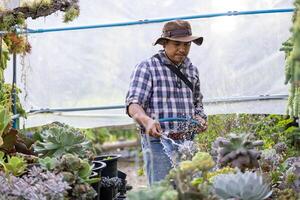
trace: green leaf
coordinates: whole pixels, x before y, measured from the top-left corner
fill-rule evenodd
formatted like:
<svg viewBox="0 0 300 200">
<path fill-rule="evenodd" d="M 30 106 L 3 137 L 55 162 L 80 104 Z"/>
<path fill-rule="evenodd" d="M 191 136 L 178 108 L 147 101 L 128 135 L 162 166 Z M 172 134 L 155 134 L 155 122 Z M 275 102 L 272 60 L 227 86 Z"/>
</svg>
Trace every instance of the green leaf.
<svg viewBox="0 0 300 200">
<path fill-rule="evenodd" d="M 46 157 L 44 158 L 39 158 L 39 164 L 40 164 L 42 168 L 49 170 L 49 171 L 52 170 L 56 167 L 57 159 L 55 158 Z"/>
<path fill-rule="evenodd" d="M 15 176 L 19 176 L 23 174 L 27 166 L 27 164 L 25 160 L 21 157 L 14 156 L 12 157 L 8 157 L 8 162 L 5 164 L 7 172 L 9 173 L 10 172 Z"/>
<path fill-rule="evenodd" d="M 90 164 L 86 161 L 82 161 L 81 163 L 82 167 L 79 171 L 78 174 L 82 179 L 86 179 L 90 176 L 92 172 L 92 168 Z"/>
</svg>

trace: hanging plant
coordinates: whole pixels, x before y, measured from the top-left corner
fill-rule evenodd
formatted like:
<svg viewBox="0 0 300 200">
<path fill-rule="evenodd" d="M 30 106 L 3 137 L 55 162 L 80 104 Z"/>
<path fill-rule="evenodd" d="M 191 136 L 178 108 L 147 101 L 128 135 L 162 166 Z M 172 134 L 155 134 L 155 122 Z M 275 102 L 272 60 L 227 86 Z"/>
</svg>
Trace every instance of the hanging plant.
<svg viewBox="0 0 300 200">
<path fill-rule="evenodd" d="M 8 47 L 9 51 L 9 53 L 14 54 L 23 54 L 30 53 L 31 49 L 31 46 L 28 41 L 26 37 L 22 35 L 18 35 L 15 33 L 9 33 L 4 36 L 4 40 Z"/>
<path fill-rule="evenodd" d="M 7 34 L 3 34 L 3 40 L 1 40 L 2 46 L 0 49 L 0 67 L 4 70 L 6 66 L 9 59 L 7 55 L 7 49 L 10 54 L 16 53 L 17 54 L 23 54 L 30 53 L 31 47 L 27 39 L 24 35 L 18 35 L 15 28 L 26 29 L 26 25 L 25 20 L 29 18 L 35 19 L 39 17 L 44 17 L 52 14 L 58 11 L 66 12 L 63 21 L 67 23 L 73 20 L 78 17 L 80 12 L 79 9 L 78 0 L 21 0 L 18 7 L 11 10 L 7 10 L 0 6 L 0 31 L 8 32 Z M 0 81 L 4 81 L 3 76 L 0 76 Z M 0 33 L 0 39 L 2 38 Z"/>
<path fill-rule="evenodd" d="M 15 8 L 12 10 L 6 10 L 0 13 L 0 22 L 3 17 L 10 15 L 13 15 L 16 20 L 18 14 L 19 15 L 22 14 L 24 19 L 30 18 L 35 19 L 39 18 L 40 17 L 45 17 L 54 13 L 58 11 L 67 12 L 72 8 L 77 10 L 78 15 L 77 16 L 79 15 L 79 4 L 78 6 L 79 1 L 77 0 L 21 0 L 19 6 L 20 7 Z"/>
<path fill-rule="evenodd" d="M 8 60 L 9 60 L 9 51 L 8 47 L 1 37 L 0 38 L 0 81 L 3 80 L 4 80 L 4 70 L 6 69 Z"/>
<path fill-rule="evenodd" d="M 64 12 L 65 14 L 63 21 L 67 23 L 73 20 L 78 17 L 80 12 L 79 9 L 78 0 L 19 0 L 19 6 L 13 9 L 6 8 L 7 1 L 0 1 L 0 84 L 0 96 L 5 93 L 6 95 L 6 88 L 1 88 L 8 84 L 4 84 L 4 70 L 6 69 L 9 58 L 9 54 L 19 54 L 23 56 L 31 51 L 31 46 L 28 41 L 26 35 L 17 33 L 17 28 L 23 30 L 27 28 L 26 25 L 25 20 L 29 18 L 36 19 L 40 17 L 45 17 L 54 13 L 60 11 Z M 17 100 L 17 106 L 20 114 L 24 114 L 24 111 L 18 99 Z M 7 101 L 0 101 L 0 105 L 7 105 Z M 11 84 L 9 88 L 12 88 Z M 20 92 L 17 88 L 18 92 Z"/>
</svg>

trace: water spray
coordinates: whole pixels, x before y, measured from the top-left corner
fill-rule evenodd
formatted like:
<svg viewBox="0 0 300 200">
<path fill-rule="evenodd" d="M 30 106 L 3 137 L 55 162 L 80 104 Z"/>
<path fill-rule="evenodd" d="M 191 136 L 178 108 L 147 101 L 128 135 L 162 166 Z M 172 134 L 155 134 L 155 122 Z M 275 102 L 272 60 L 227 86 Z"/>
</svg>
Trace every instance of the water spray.
<svg viewBox="0 0 300 200">
<path fill-rule="evenodd" d="M 177 166 L 181 159 L 187 160 L 185 159 L 190 159 L 197 150 L 193 141 L 188 140 L 184 140 L 177 142 L 176 142 L 166 134 L 162 133 L 161 136 L 161 144 L 163 145 L 164 149 L 165 152 L 170 159 L 173 167 Z M 190 118 L 162 118 L 158 120 L 160 123 L 165 122 L 183 122 L 189 123 L 195 126 L 197 126 L 201 125 L 200 122 L 194 119 Z M 185 154 L 189 154 L 190 155 L 185 155 Z M 182 154 L 181 156 L 179 155 Z"/>
</svg>

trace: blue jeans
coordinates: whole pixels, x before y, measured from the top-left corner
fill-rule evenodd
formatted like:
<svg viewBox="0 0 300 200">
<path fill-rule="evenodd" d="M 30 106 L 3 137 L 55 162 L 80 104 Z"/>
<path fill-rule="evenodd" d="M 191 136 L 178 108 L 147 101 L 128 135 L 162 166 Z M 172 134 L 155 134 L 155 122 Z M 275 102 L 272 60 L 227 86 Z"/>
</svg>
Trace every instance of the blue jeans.
<svg viewBox="0 0 300 200">
<path fill-rule="evenodd" d="M 174 150 L 172 145 L 168 144 L 166 149 L 166 144 L 165 146 L 165 150 L 161 142 L 161 139 L 152 137 L 145 134 L 142 134 L 141 139 L 142 148 L 145 167 L 146 169 L 146 173 L 149 185 L 151 185 L 155 182 L 162 181 L 169 172 L 172 167 L 172 164 L 170 159 L 166 153 L 166 151 L 172 151 Z"/>
</svg>

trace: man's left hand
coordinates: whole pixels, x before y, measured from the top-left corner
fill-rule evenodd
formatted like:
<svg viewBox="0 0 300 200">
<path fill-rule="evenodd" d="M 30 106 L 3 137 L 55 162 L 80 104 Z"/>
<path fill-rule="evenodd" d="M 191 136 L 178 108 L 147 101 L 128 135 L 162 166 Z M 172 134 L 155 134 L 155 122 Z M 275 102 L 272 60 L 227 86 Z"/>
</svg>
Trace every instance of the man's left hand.
<svg viewBox="0 0 300 200">
<path fill-rule="evenodd" d="M 207 130 L 208 126 L 208 124 L 206 120 L 199 116 L 195 116 L 195 118 L 199 123 L 198 128 L 199 126 L 198 131 L 201 132 L 205 132 L 203 131 Z"/>
</svg>

